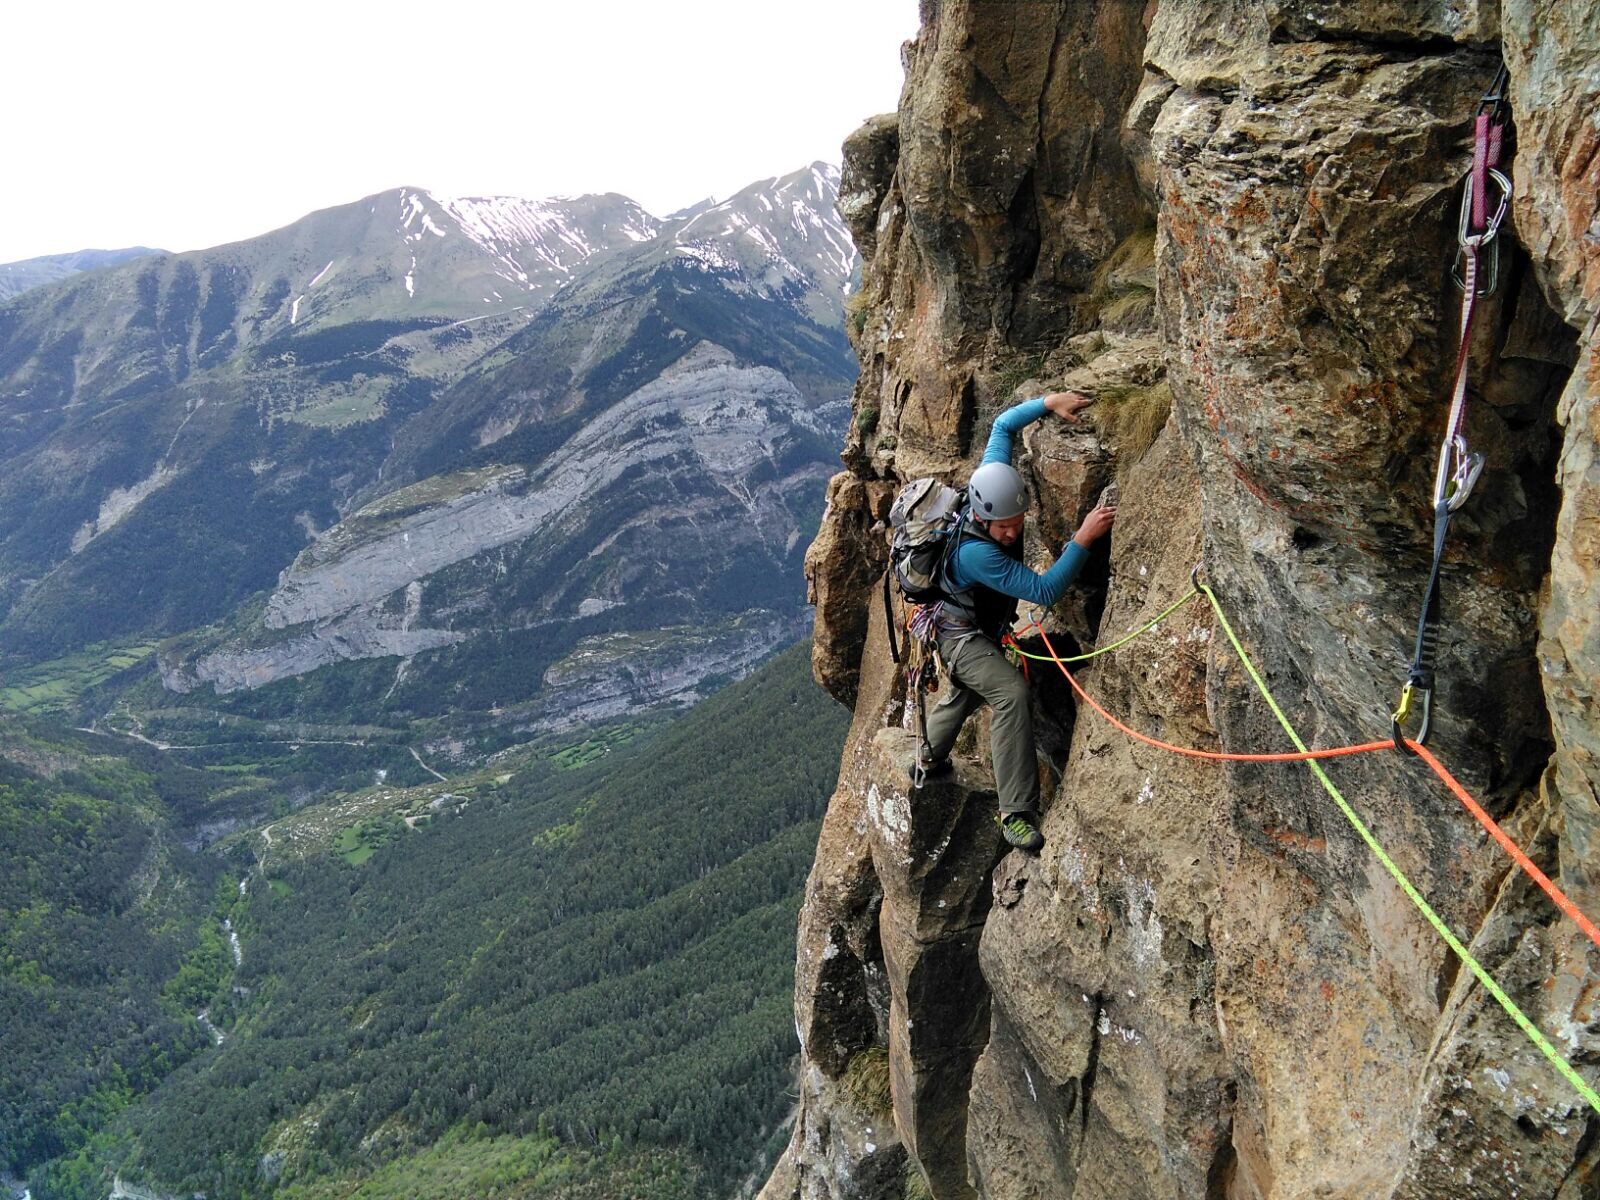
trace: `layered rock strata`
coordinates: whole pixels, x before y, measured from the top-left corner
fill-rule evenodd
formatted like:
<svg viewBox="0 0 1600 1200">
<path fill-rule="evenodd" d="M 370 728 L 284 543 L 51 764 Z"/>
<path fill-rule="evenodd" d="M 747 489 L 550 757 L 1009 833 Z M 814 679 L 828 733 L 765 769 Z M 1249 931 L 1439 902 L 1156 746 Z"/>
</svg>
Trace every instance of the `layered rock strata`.
<svg viewBox="0 0 1600 1200">
<path fill-rule="evenodd" d="M 772 368 L 741 366 L 729 351 L 707 341 L 574 434 L 560 455 L 536 469 L 504 464 L 439 476 L 390 492 L 320 533 L 281 575 L 257 625 L 218 647 L 183 647 L 163 659 L 163 682 L 180 693 L 208 683 L 220 694 L 259 687 L 340 661 L 416 654 L 466 641 L 479 631 L 461 617 L 472 608 L 449 583 L 496 581 L 507 575 L 506 556 L 562 563 L 581 545 L 578 567 L 549 573 L 543 609 L 521 615 L 528 626 L 590 617 L 637 598 L 641 578 L 659 569 L 689 540 L 714 545 L 719 556 L 795 548 L 800 540 L 804 498 L 819 490 L 827 471 L 796 445 L 821 441 L 826 428 L 785 376 Z M 657 634 L 646 634 L 645 663 L 612 669 L 596 655 L 579 653 L 555 669 L 529 728 L 563 727 L 585 719 L 600 719 L 668 698 L 691 702 L 706 674 L 740 674 L 798 632 L 788 615 L 761 609 L 741 628 L 720 620 L 709 640 L 725 643 L 708 655 L 695 628 L 678 629 L 680 645 L 656 656 Z M 635 562 L 628 543 L 654 542 L 647 562 Z M 591 538 L 599 513 L 612 517 L 603 537 Z M 704 667 L 697 678 L 655 679 Z M 601 583 L 608 554 L 618 560 Z M 579 679 L 582 667 L 599 664 L 594 674 Z"/>
<path fill-rule="evenodd" d="M 412 496 L 413 491 L 433 492 L 452 480 L 433 480 L 390 494 L 323 533 L 283 573 L 266 609 L 264 624 L 270 629 L 323 620 L 381 599 L 415 580 L 509 543 L 540 538 L 554 542 L 629 476 L 667 472 L 687 460 L 703 483 L 739 498 L 752 524 L 794 522 L 783 503 L 785 479 L 778 464 L 794 425 L 816 435 L 823 432 L 791 382 L 771 367 L 743 367 L 722 347 L 704 342 L 616 407 L 578 430 L 557 458 L 532 474 L 513 466 L 462 476 L 458 497 Z"/>
<path fill-rule="evenodd" d="M 1478 305 L 1466 435 L 1488 464 L 1447 545 L 1432 747 L 1580 906 L 1600 908 L 1597 561 L 1600 244 L 1600 19 L 1589 5 L 1267 1 L 1001 5 L 926 0 L 898 116 L 873 120 L 848 142 L 839 204 L 867 264 L 854 334 L 862 365 L 851 436 L 807 570 L 817 608 L 816 674 L 857 712 L 800 921 L 796 1008 L 807 1083 L 793 1143 L 762 1198 L 970 1196 L 1009 1198 L 1579 1197 L 1595 1194 L 1600 1120 L 1451 953 L 1303 766 L 1184 759 L 1126 738 L 1033 664 L 1047 843 L 1039 857 L 1007 854 L 991 872 L 984 728 L 976 721 L 953 782 L 916 793 L 903 775 L 911 711 L 882 627 L 883 511 L 903 479 L 969 472 L 994 414 L 1015 399 L 1065 385 L 1097 395 L 1089 429 L 1049 420 L 1030 431 L 1020 464 L 1036 485 L 1028 553 L 1041 567 L 1111 480 L 1123 499 L 1109 554 L 1040 626 L 1063 653 L 1110 643 L 1184 595 L 1198 561 L 1278 701 L 1309 745 L 1333 746 L 1383 737 L 1405 670 L 1433 547 L 1428 495 L 1455 362 L 1459 296 L 1448 281 L 1472 114 L 1503 58 L 1510 72 L 1512 213 L 1500 242 L 1500 288 Z M 1599 1028 L 1597 955 L 1415 759 L 1387 751 L 1335 762 L 1328 772 L 1404 873 L 1542 1032 L 1592 1081 Z M 1080 672 L 1092 695 L 1130 726 L 1179 745 L 1241 753 L 1291 748 L 1200 599 Z M 829 1132 L 860 1128 L 845 1087 L 877 1055 L 886 1055 L 895 1134 L 864 1159 Z"/>
</svg>

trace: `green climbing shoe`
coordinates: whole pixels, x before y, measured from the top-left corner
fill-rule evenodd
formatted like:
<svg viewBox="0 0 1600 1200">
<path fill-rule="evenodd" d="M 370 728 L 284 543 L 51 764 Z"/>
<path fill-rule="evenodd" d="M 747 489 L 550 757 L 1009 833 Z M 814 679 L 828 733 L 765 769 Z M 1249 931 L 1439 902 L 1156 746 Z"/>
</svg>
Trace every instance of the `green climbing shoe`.
<svg viewBox="0 0 1600 1200">
<path fill-rule="evenodd" d="M 1045 843 L 1038 827 L 1038 815 L 1030 811 L 1020 811 L 1008 814 L 1002 814 L 999 819 L 1004 838 L 1011 845 L 1026 851 L 1037 851 Z"/>
</svg>

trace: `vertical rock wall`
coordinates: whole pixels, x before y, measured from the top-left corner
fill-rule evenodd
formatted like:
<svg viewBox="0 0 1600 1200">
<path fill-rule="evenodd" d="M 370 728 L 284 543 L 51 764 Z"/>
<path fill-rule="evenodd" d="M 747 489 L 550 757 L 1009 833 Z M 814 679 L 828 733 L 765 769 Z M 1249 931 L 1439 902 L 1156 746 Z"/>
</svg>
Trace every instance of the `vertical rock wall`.
<svg viewBox="0 0 1600 1200">
<path fill-rule="evenodd" d="M 992 805 L 983 722 L 974 722 L 954 781 L 914 793 L 904 775 L 909 711 L 884 632 L 882 517 L 900 480 L 969 472 L 994 414 L 1014 400 L 1064 385 L 1097 393 L 1092 430 L 1048 420 L 1030 430 L 1021 464 L 1037 483 L 1029 551 L 1040 567 L 1113 477 L 1123 496 L 1109 555 L 1042 624 L 1059 649 L 1107 643 L 1181 597 L 1200 558 L 1254 659 L 1307 743 L 1326 747 L 1381 736 L 1402 682 L 1431 553 L 1428 495 L 1454 358 L 1459 299 L 1448 278 L 1472 112 L 1503 58 L 1510 71 L 1516 204 L 1502 240 L 1501 287 L 1479 310 L 1467 435 L 1488 466 L 1448 545 L 1433 747 L 1582 907 L 1600 911 L 1600 617 L 1593 580 L 1600 543 L 1600 349 L 1600 9 L 1553 0 L 1161 0 L 1004 4 L 925 0 L 899 114 L 871 122 L 848 142 L 840 206 L 868 263 L 853 328 L 863 366 L 845 464 L 808 566 L 818 610 L 816 673 L 857 714 L 801 920 L 796 1003 L 805 1070 L 795 1140 L 762 1197 L 1228 1198 L 1594 1196 L 1599 1120 L 1456 961 L 1302 766 L 1200 763 L 1137 744 L 1074 704 L 1057 676 L 1033 675 L 1047 807 L 1042 855 L 1005 854 L 981 816 Z M 1597 1051 L 1596 954 L 1415 760 L 1392 753 L 1340 761 L 1328 769 L 1398 864 L 1513 998 L 1583 1072 Z M 1201 602 L 1081 672 L 1103 704 L 1135 727 L 1180 744 L 1242 752 L 1290 748 Z"/>
<path fill-rule="evenodd" d="M 1550 820 L 1560 837 L 1557 849 L 1562 883 L 1588 914 L 1600 905 L 1600 591 L 1595 585 L 1600 546 L 1600 248 L 1600 7 L 1512 0 L 1502 13 L 1506 58 L 1517 96 L 1523 150 L 1514 164 L 1515 219 L 1551 305 L 1570 327 L 1580 331 L 1574 368 L 1558 402 L 1557 417 L 1564 429 L 1555 476 L 1561 499 L 1540 620 L 1538 658 L 1557 749 L 1543 786 Z M 1567 925 L 1553 927 L 1552 1007 L 1586 1021 L 1593 1018 L 1594 954 L 1588 943 Z"/>
</svg>

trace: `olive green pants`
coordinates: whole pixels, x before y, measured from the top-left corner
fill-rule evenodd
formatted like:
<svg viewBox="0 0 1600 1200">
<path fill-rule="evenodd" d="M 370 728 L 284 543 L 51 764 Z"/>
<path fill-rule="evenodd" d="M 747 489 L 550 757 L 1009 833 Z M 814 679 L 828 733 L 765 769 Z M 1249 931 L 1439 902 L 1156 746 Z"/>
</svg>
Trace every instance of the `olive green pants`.
<svg viewBox="0 0 1600 1200">
<path fill-rule="evenodd" d="M 957 641 L 941 638 L 938 646 L 949 672 L 949 682 L 927 715 L 926 728 L 929 761 L 946 759 L 966 718 L 985 702 L 992 708 L 991 752 L 1001 814 L 1039 810 L 1039 779 L 1028 682 L 993 641 L 980 634 Z"/>
</svg>

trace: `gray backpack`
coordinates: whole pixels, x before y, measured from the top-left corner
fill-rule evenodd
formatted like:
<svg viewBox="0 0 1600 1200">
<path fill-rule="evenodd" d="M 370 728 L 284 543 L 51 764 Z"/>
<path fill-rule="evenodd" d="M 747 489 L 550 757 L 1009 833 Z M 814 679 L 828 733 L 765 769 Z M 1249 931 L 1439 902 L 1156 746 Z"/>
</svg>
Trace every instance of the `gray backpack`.
<svg viewBox="0 0 1600 1200">
<path fill-rule="evenodd" d="M 945 565 L 966 509 L 966 490 L 952 488 L 929 476 L 906 483 L 897 495 L 890 513 L 890 566 L 884 577 L 884 602 L 891 652 L 896 663 L 900 661 L 889 589 L 889 579 L 892 574 L 907 603 L 931 604 L 948 598 Z"/>
<path fill-rule="evenodd" d="M 953 544 L 952 538 L 966 505 L 966 492 L 942 484 L 937 478 L 925 477 L 907 483 L 896 497 L 889 518 L 891 534 L 890 553 L 891 569 L 906 601 L 916 604 L 933 603 L 948 596 L 944 575 L 944 562 Z"/>
</svg>

